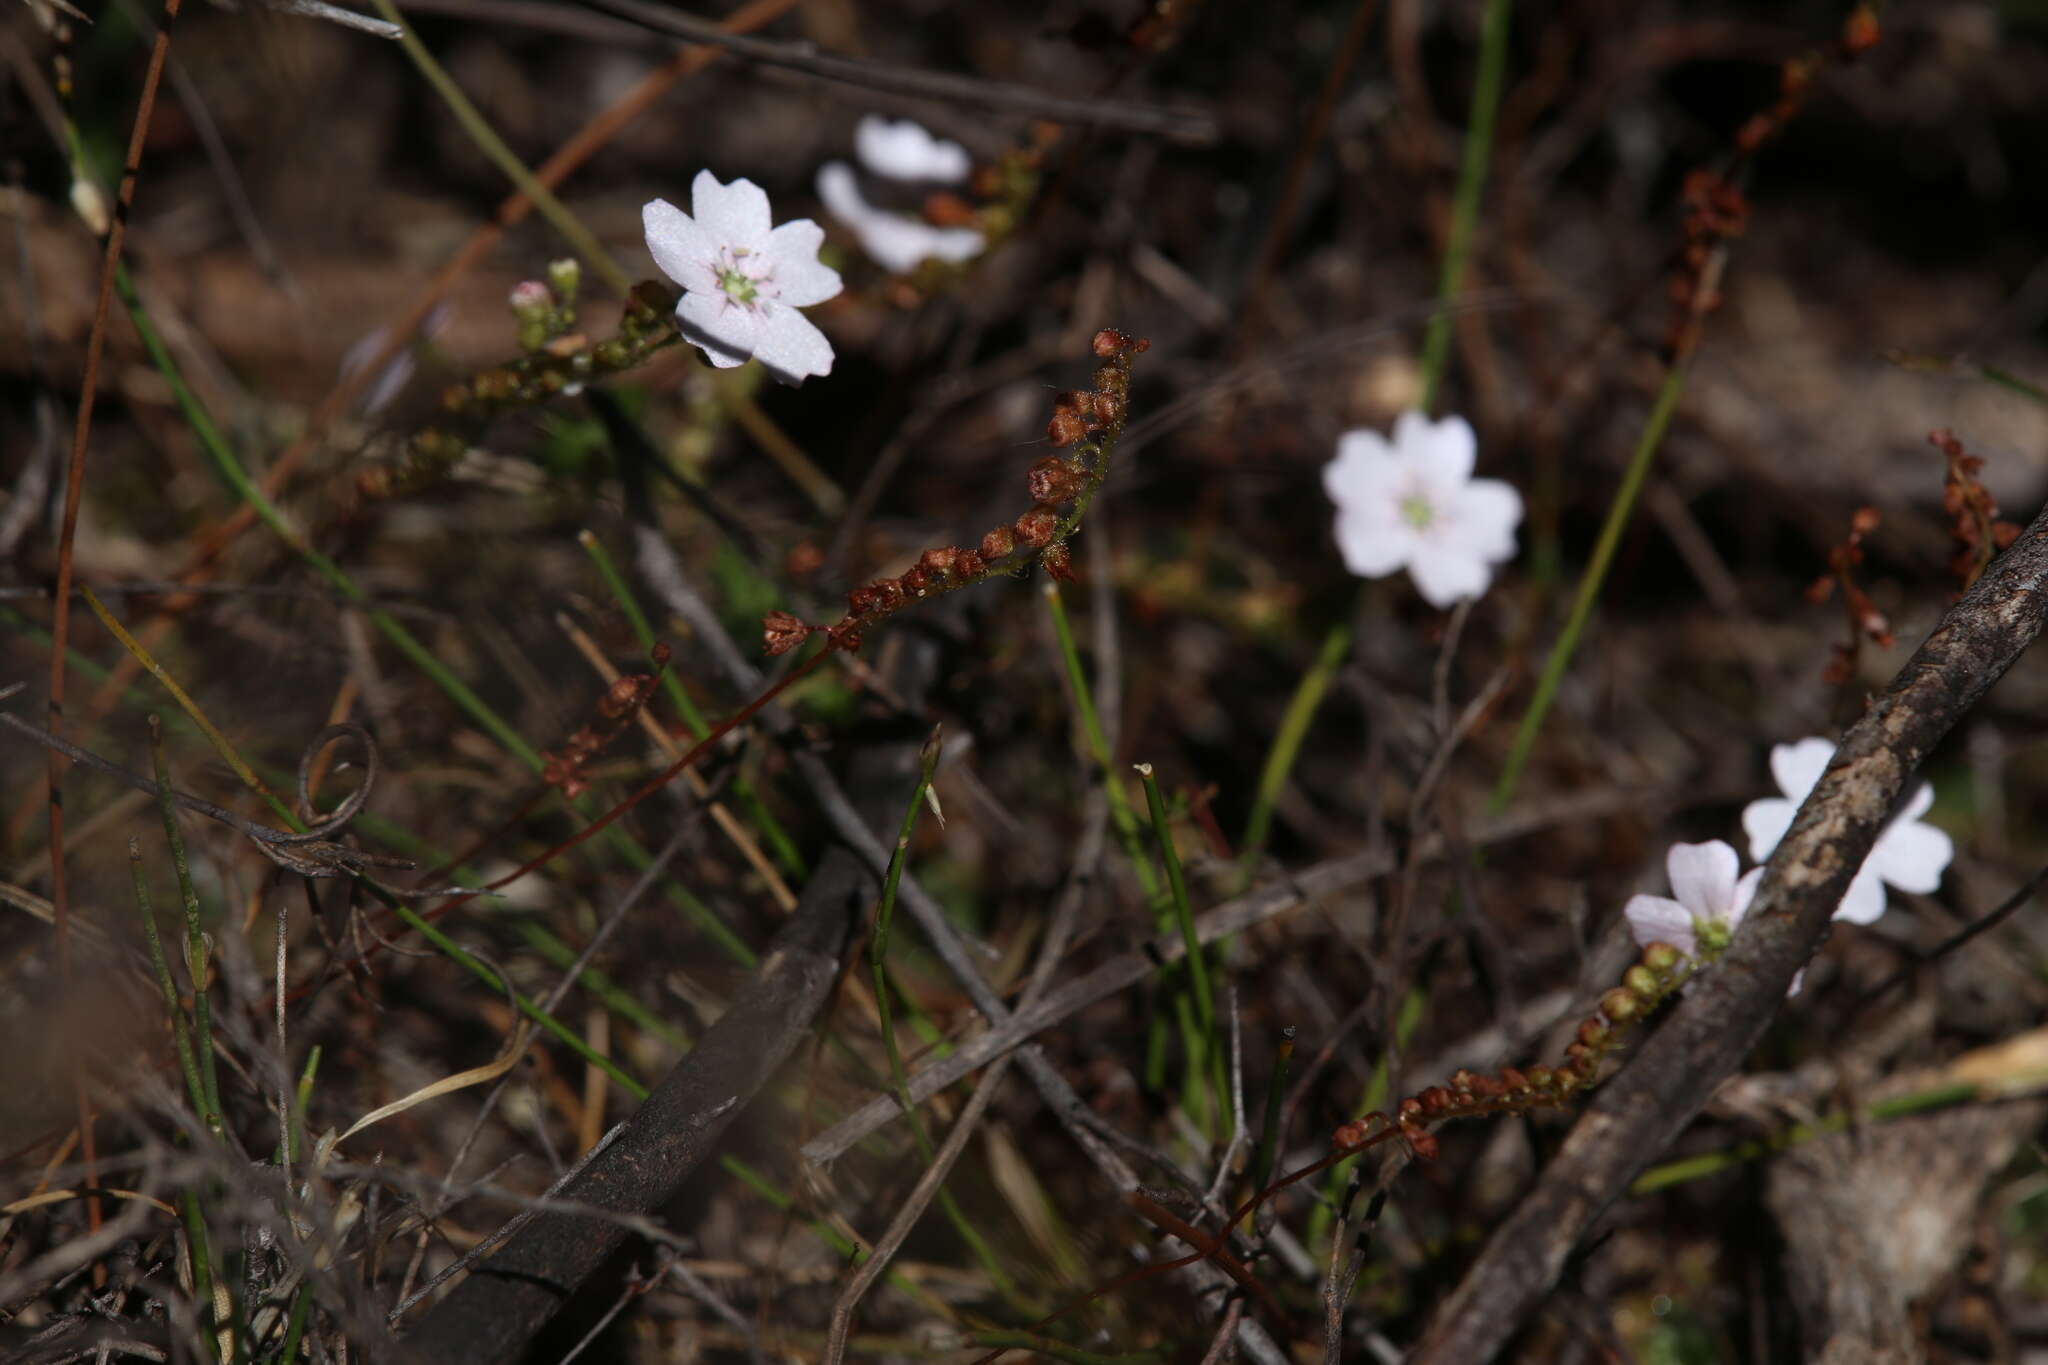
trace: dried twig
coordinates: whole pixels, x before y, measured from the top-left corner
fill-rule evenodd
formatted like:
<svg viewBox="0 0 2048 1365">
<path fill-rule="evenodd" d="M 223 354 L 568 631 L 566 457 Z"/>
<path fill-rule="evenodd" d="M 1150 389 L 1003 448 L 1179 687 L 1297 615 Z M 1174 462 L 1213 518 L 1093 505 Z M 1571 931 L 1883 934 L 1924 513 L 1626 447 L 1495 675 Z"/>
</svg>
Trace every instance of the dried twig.
<svg viewBox="0 0 2048 1365">
<path fill-rule="evenodd" d="M 1492 1358 L 1556 1282 L 1567 1258 L 1602 1213 L 1697 1114 L 1716 1085 L 1738 1066 L 1780 1007 L 1793 977 L 1826 937 L 1831 915 L 1922 760 L 2036 637 L 2048 606 L 2048 511 L 2044 511 L 1953 609 L 1841 742 L 1833 761 L 1769 861 L 1743 934 L 1618 1075 L 1600 1089 L 1531 1194 L 1496 1231 L 1457 1289 L 1440 1306 L 1429 1330 L 1411 1358 L 1415 1365 L 1472 1365 Z"/>
</svg>

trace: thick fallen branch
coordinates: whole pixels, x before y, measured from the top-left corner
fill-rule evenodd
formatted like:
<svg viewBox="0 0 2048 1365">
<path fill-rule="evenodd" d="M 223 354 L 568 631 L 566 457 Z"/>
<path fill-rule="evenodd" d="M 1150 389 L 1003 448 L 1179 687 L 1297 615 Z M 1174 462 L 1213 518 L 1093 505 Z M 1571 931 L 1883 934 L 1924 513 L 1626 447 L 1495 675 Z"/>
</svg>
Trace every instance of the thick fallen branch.
<svg viewBox="0 0 2048 1365">
<path fill-rule="evenodd" d="M 2044 511 L 1947 616 L 1840 744 L 1836 756 L 1770 860 L 1745 927 L 1725 957 L 1594 1098 L 1529 1196 L 1497 1230 L 1457 1288 L 1440 1306 L 1410 1365 L 1477 1365 L 1495 1355 L 1553 1287 L 1569 1254 L 1635 1176 L 1691 1122 L 1720 1081 L 1740 1065 L 1782 1003 L 1792 979 L 1828 935 L 1831 914 L 1893 811 L 1914 770 L 2035 638 L 2048 603 L 2048 511 Z"/>
</svg>

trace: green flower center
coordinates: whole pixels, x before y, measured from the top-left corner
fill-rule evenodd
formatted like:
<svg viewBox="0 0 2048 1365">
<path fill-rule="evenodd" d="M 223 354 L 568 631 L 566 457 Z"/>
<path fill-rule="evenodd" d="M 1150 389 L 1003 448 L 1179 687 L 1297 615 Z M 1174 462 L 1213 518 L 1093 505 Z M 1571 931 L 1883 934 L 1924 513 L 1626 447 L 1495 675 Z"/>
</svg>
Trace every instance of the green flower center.
<svg viewBox="0 0 2048 1365">
<path fill-rule="evenodd" d="M 1723 919 L 1694 917 L 1694 926 L 1697 942 L 1702 956 L 1713 958 L 1726 950 L 1732 941 L 1731 927 Z"/>
<path fill-rule="evenodd" d="M 1428 499 L 1418 494 L 1411 494 L 1401 500 L 1399 508 L 1400 516 L 1405 522 L 1418 531 L 1425 530 L 1431 526 L 1436 517 L 1435 509 Z"/>
<path fill-rule="evenodd" d="M 759 293 L 755 282 L 737 269 L 721 267 L 717 271 L 717 277 L 720 288 L 733 300 L 741 304 L 752 304 Z"/>
</svg>

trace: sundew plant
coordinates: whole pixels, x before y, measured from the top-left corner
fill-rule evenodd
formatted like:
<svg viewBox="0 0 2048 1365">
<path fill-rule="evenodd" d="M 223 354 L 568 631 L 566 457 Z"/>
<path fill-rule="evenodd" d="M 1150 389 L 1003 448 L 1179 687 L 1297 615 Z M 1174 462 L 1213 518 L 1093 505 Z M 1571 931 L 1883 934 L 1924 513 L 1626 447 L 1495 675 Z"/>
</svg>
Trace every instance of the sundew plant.
<svg viewBox="0 0 2048 1365">
<path fill-rule="evenodd" d="M 8 797 L 0 861 L 0 1360 L 208 1362 L 907 1361 L 2011 1361 L 2048 1352 L 2044 1172 L 2042 670 L 2018 662 L 2048 612 L 2048 407 L 2035 158 L 2048 117 L 2048 30 L 2011 5 L 1387 6 L 748 4 L 107 6 L 20 0 L 7 38 L 0 330 L 0 756 Z"/>
</svg>

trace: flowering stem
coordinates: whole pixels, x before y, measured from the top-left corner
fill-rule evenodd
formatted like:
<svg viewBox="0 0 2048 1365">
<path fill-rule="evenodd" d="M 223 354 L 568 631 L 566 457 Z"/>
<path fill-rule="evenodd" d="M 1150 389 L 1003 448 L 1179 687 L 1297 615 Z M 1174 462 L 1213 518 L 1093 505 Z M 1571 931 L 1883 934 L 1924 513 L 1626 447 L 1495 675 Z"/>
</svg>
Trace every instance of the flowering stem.
<svg viewBox="0 0 2048 1365">
<path fill-rule="evenodd" d="M 1566 622 L 1547 660 L 1489 803 L 1489 813 L 1500 814 L 1512 796 L 1601 589 L 1649 469 L 1684 389 L 1689 366 L 1682 360 L 1669 369 L 1610 508 Z"/>
<path fill-rule="evenodd" d="M 1324 696 L 1351 647 L 1352 637 L 1350 621 L 1355 611 L 1329 630 L 1317 655 L 1290 699 L 1260 777 L 1240 850 L 1240 888 L 1249 883 L 1269 835 L 1272 810 L 1305 741 L 1310 726 Z"/>
<path fill-rule="evenodd" d="M 1484 18 L 1478 67 L 1468 121 L 1460 173 L 1447 232 L 1435 310 L 1426 329 L 1421 358 L 1421 393 L 1417 407 L 1426 414 L 1432 409 L 1447 360 L 1453 321 L 1448 305 L 1463 287 L 1466 265 L 1485 183 L 1504 73 L 1511 6 L 1510 0 L 1488 0 Z"/>
</svg>

